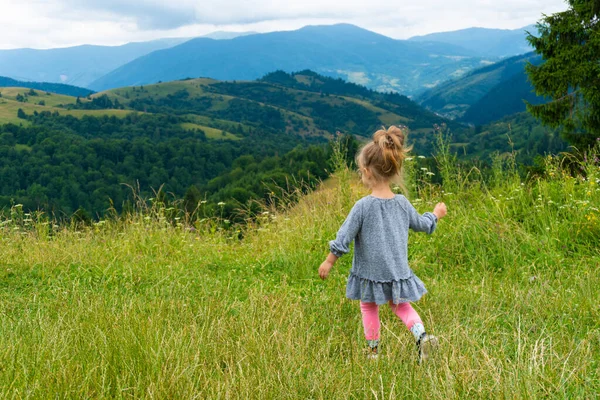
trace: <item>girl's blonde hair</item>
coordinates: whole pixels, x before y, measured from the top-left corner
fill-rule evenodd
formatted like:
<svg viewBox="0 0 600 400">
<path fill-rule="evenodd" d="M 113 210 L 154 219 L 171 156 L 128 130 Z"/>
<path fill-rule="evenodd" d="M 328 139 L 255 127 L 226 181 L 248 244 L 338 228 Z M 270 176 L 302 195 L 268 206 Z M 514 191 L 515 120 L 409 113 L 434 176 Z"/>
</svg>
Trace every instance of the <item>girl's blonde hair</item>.
<svg viewBox="0 0 600 400">
<path fill-rule="evenodd" d="M 406 147 L 405 142 L 408 131 L 406 127 L 391 126 L 387 129 L 384 127 L 374 133 L 373 140 L 364 146 L 359 153 L 357 157 L 357 163 L 360 169 L 368 168 L 372 174 L 373 178 L 379 182 L 394 182 L 398 184 L 402 187 L 403 183 L 402 174 L 402 170 L 403 162 L 407 154 L 413 147 Z"/>
</svg>

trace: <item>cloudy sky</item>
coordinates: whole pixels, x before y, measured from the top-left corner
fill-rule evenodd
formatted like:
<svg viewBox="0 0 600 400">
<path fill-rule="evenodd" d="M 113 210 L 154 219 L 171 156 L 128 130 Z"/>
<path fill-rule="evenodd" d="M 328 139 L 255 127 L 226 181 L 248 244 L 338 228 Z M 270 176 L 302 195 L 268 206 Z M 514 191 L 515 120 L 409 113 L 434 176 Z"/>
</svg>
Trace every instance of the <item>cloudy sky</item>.
<svg viewBox="0 0 600 400">
<path fill-rule="evenodd" d="M 566 3 L 562 0 L 361 0 L 291 0 L 285 1 L 263 0 L 25 0 L 0 0 L 0 24 L 2 31 L 0 38 L 0 49 L 29 47 L 34 48 L 50 48 L 86 44 L 117 45 L 133 41 L 141 41 L 167 37 L 193 37 L 219 30 L 230 31 L 259 31 L 292 30 L 311 24 L 351 23 L 399 39 L 427 33 L 461 29 L 474 26 L 494 28 L 515 29 L 534 23 L 544 13 L 549 14 L 566 9 Z"/>
</svg>

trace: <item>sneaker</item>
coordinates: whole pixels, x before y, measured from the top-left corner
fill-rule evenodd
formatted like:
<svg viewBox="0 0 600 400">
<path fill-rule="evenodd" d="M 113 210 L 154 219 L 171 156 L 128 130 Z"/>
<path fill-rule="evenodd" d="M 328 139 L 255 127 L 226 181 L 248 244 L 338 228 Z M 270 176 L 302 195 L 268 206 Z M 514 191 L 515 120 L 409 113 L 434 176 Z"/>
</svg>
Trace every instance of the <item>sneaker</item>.
<svg viewBox="0 0 600 400">
<path fill-rule="evenodd" d="M 377 346 L 373 347 L 368 346 L 365 352 L 366 354 L 366 358 L 369 359 L 375 360 L 379 358 L 378 349 L 378 347 Z"/>
<path fill-rule="evenodd" d="M 435 336 L 427 334 L 428 333 L 423 333 L 417 342 L 417 347 L 419 355 L 418 362 L 421 363 L 429 358 L 435 352 L 439 345 L 439 341 Z"/>
</svg>

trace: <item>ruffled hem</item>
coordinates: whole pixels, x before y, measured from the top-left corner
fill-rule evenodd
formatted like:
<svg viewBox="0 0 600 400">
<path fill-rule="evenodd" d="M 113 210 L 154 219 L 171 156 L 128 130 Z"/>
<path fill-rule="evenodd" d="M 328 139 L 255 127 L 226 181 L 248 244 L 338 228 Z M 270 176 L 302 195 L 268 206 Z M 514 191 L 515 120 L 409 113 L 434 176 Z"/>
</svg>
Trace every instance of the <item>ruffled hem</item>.
<svg viewBox="0 0 600 400">
<path fill-rule="evenodd" d="M 427 291 L 422 281 L 416 275 L 412 274 L 409 278 L 395 281 L 383 282 L 379 282 L 359 277 L 351 273 L 348 279 L 346 294 L 347 298 L 354 300 L 360 300 L 363 302 L 374 302 L 378 304 L 384 304 L 391 301 L 395 304 L 418 301 Z"/>
</svg>

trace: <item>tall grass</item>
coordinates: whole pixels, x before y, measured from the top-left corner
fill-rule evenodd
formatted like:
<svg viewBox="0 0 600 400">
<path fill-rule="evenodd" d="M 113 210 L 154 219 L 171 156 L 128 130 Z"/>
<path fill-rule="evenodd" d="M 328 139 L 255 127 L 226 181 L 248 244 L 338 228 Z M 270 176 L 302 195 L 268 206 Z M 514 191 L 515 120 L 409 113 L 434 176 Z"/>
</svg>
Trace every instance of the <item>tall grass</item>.
<svg viewBox="0 0 600 400">
<path fill-rule="evenodd" d="M 184 222 L 174 224 L 159 206 L 86 226 L 58 226 L 43 215 L 26 215 L 16 206 L 0 226 L 0 398 L 434 398 L 594 398 L 600 390 L 600 212 L 600 169 L 591 156 L 577 164 L 578 175 L 559 158 L 547 157 L 544 175 L 524 180 L 500 165 L 493 180 L 484 182 L 476 171 L 444 172 L 444 186 L 433 185 L 426 174 L 415 178 L 410 200 L 423 213 L 443 198 L 450 212 L 432 236 L 410 234 L 410 266 L 429 288 L 429 294 L 415 305 L 430 331 L 442 339 L 438 356 L 419 367 L 412 337 L 388 310 L 382 309 L 382 358 L 375 362 L 364 357 L 359 305 L 344 298 L 344 287 L 352 257 L 343 257 L 324 283 L 315 274 L 331 240 L 354 202 L 366 193 L 355 174 L 343 168 L 314 192 L 281 209 L 266 210 L 243 233 L 243 240 L 207 220 L 191 228 Z M 407 169 L 418 172 L 425 161 L 414 157 Z"/>
</svg>

